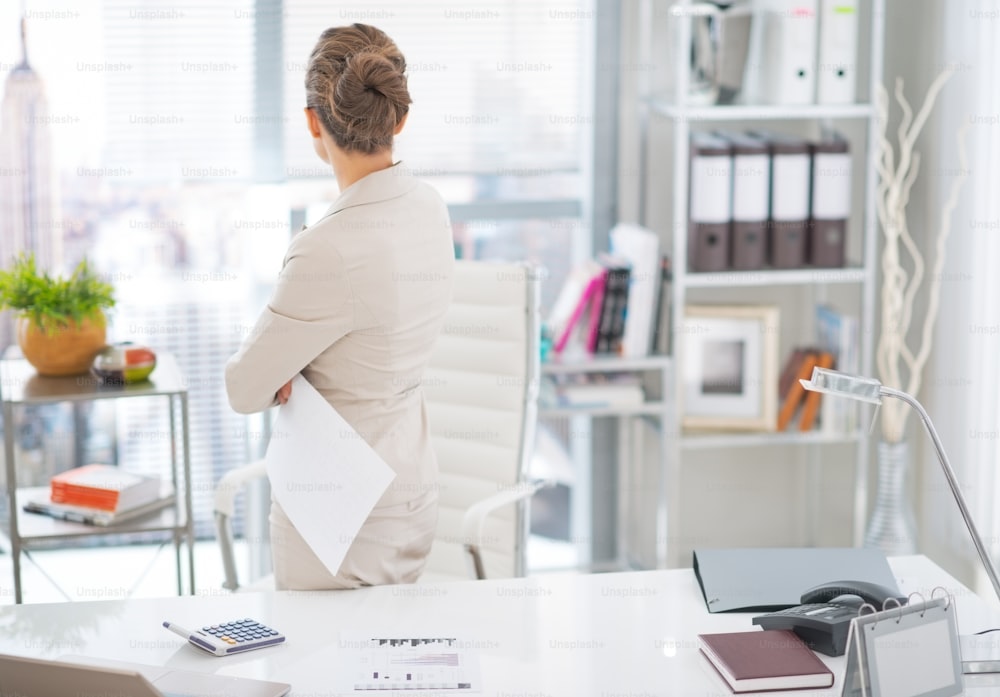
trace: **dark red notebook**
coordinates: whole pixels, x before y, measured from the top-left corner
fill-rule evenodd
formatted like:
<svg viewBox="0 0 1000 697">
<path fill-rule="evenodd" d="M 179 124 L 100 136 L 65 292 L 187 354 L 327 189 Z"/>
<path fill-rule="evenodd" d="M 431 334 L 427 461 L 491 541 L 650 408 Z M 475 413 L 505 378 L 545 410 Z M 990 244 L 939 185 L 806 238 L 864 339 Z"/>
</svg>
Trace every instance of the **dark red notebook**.
<svg viewBox="0 0 1000 697">
<path fill-rule="evenodd" d="M 830 687 L 834 681 L 834 674 L 823 662 L 794 632 L 787 630 L 761 630 L 755 631 L 707 634 L 699 634 L 700 649 L 736 693 L 763 691 Z"/>
</svg>

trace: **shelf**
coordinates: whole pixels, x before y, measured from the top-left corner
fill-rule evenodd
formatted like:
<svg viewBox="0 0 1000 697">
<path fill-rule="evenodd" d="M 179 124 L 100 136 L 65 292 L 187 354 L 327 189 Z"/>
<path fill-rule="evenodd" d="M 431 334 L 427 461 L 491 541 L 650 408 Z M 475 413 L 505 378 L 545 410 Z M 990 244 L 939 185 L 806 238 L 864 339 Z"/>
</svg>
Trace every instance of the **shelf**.
<svg viewBox="0 0 1000 697">
<path fill-rule="evenodd" d="M 627 358 L 611 355 L 599 355 L 573 356 L 558 355 L 541 364 L 541 373 L 551 375 L 558 374 L 626 372 L 652 370 L 663 370 L 670 366 L 671 361 L 669 357 L 661 355 L 652 355 L 643 357 Z"/>
<path fill-rule="evenodd" d="M 551 406 L 539 405 L 539 417 L 568 417 L 584 415 L 594 417 L 607 416 L 611 417 L 622 416 L 652 415 L 662 417 L 666 406 L 663 402 L 646 402 L 642 404 L 611 406 L 561 406 L 557 405 Z"/>
<path fill-rule="evenodd" d="M 185 527 L 183 501 L 178 500 L 173 504 L 145 515 L 108 526 L 100 526 L 68 521 L 37 513 L 24 511 L 22 507 L 27 501 L 46 497 L 50 490 L 46 487 L 19 487 L 16 492 L 17 504 L 17 522 L 19 535 L 23 548 L 28 549 L 31 541 L 80 539 L 85 537 L 134 533 L 160 532 L 175 533 Z"/>
<path fill-rule="evenodd" d="M 818 431 L 808 432 L 766 432 L 754 433 L 708 432 L 700 433 L 688 432 L 683 435 L 680 441 L 681 448 L 687 450 L 783 445 L 848 444 L 858 442 L 862 436 L 860 431 L 850 434 L 829 434 Z"/>
<path fill-rule="evenodd" d="M 663 98 L 652 97 L 645 100 L 654 113 L 676 120 L 715 122 L 761 120 L 843 119 L 869 119 L 874 114 L 872 105 L 866 103 L 837 105 L 806 104 L 802 105 L 748 105 L 702 106 L 678 105 Z"/>
<path fill-rule="evenodd" d="M 41 376 L 25 359 L 11 359 L 0 361 L 0 380 L 3 402 L 20 405 L 65 402 L 75 402 L 132 397 L 185 395 L 187 389 L 174 359 L 170 354 L 160 354 L 157 358 L 157 365 L 149 379 L 141 382 L 121 385 L 107 384 L 88 374 L 75 376 L 53 377 Z"/>
<path fill-rule="evenodd" d="M 726 287 L 786 285 L 839 284 L 864 283 L 867 279 L 868 271 L 860 267 L 836 268 L 765 269 L 748 271 L 700 272 L 689 272 L 684 275 L 687 287 L 715 288 Z"/>
</svg>

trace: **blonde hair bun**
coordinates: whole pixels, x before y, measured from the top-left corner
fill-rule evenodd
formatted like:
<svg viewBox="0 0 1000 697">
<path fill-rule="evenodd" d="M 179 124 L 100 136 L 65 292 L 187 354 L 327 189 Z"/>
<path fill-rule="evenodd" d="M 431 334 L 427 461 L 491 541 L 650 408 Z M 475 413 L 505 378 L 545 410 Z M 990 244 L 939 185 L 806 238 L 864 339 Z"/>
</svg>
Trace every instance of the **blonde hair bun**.
<svg viewBox="0 0 1000 697">
<path fill-rule="evenodd" d="M 369 25 L 354 24 L 325 30 L 310 55 L 306 78 L 307 105 L 316 111 L 324 127 L 340 149 L 370 154 L 391 148 L 395 130 L 407 113 L 411 100 L 407 84 L 405 59 L 393 41 L 382 31 Z"/>
</svg>

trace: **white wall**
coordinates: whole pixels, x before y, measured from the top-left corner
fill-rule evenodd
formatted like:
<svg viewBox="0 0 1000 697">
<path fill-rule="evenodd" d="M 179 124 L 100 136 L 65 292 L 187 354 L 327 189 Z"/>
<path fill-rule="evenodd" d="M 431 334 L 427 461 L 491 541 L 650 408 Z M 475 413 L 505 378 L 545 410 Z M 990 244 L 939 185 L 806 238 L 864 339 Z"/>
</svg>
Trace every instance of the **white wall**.
<svg viewBox="0 0 1000 697">
<path fill-rule="evenodd" d="M 996 559 L 997 543 L 996 479 L 992 471 L 997 466 L 1000 368 L 1000 284 L 996 268 L 1000 259 L 1000 84 L 1000 6 L 993 0 L 921 2 L 937 20 L 925 35 L 938 56 L 932 68 L 949 65 L 955 68 L 937 109 L 937 118 L 921 144 L 929 158 L 917 215 L 926 221 L 930 232 L 938 228 L 949 191 L 958 175 L 966 175 L 951 223 L 942 282 L 942 310 L 935 327 L 935 349 L 921 399 L 930 413 L 973 512 L 976 524 Z M 966 530 L 931 448 L 925 445 L 919 482 L 921 550 L 968 583 L 981 578 L 981 567 Z M 893 63 L 903 65 L 921 59 L 922 42 L 899 42 L 894 48 Z M 969 161 L 964 168 L 958 158 L 956 134 L 964 126 Z"/>
</svg>

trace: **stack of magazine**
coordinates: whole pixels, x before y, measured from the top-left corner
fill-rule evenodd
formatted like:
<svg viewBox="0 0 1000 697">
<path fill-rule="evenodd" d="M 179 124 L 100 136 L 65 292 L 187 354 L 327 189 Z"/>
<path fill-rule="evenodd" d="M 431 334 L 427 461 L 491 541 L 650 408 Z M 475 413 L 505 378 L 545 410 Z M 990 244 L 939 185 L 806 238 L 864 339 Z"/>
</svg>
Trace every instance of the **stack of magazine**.
<svg viewBox="0 0 1000 697">
<path fill-rule="evenodd" d="M 161 509 L 171 504 L 175 498 L 174 487 L 158 478 L 127 471 L 116 466 L 101 464 L 89 464 L 52 476 L 49 496 L 28 501 L 23 507 L 27 511 L 48 515 L 56 518 L 99 526 L 107 526 L 135 518 Z"/>
</svg>

